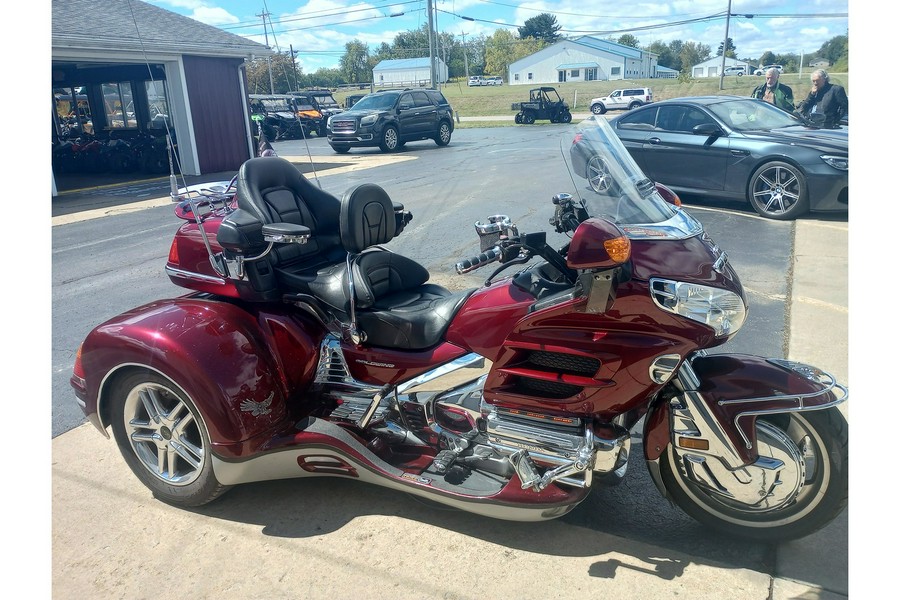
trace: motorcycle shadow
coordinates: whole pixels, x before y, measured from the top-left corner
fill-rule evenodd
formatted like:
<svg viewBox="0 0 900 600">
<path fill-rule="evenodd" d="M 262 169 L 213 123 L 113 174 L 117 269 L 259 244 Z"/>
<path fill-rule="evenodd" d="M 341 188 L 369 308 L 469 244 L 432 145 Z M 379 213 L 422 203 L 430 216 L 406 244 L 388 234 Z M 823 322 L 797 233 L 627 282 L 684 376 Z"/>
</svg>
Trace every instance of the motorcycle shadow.
<svg viewBox="0 0 900 600">
<path fill-rule="evenodd" d="M 687 565 L 699 561 L 729 565 L 769 573 L 773 571 L 775 548 L 769 544 L 744 542 L 709 531 L 664 500 L 655 487 L 644 465 L 639 439 L 633 439 L 630 471 L 621 485 L 614 487 L 595 487 L 585 501 L 570 513 L 556 520 L 534 523 L 497 520 L 456 510 L 397 491 L 352 480 L 332 478 L 311 478 L 271 481 L 237 486 L 216 502 L 194 511 L 208 517 L 260 526 L 264 535 L 285 538 L 309 538 L 334 533 L 360 518 L 385 517 L 391 519 L 391 534 L 402 538 L 401 528 L 437 540 L 450 533 L 529 553 L 563 557 L 598 557 L 610 552 L 627 553 L 644 566 L 632 566 L 614 558 L 593 563 L 590 575 L 611 578 L 618 568 L 636 568 L 666 579 L 678 577 Z M 434 527 L 445 532 L 436 534 Z"/>
</svg>

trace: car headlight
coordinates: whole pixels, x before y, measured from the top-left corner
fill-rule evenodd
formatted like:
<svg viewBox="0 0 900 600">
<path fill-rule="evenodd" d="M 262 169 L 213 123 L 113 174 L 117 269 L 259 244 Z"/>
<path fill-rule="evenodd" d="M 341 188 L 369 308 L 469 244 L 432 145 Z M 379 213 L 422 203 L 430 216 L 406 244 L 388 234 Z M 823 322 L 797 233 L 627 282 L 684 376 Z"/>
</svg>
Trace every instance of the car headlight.
<svg viewBox="0 0 900 600">
<path fill-rule="evenodd" d="M 655 304 L 664 310 L 710 326 L 714 329 L 717 337 L 735 333 L 743 326 L 747 312 L 742 297 L 728 290 L 697 284 L 655 278 L 650 281 L 651 295 Z"/>
<path fill-rule="evenodd" d="M 327 127 L 331 128 L 331 121 L 332 117 L 330 115 L 327 119 L 326 123 Z"/>
<path fill-rule="evenodd" d="M 375 123 L 377 119 L 377 115 L 372 114 L 374 115 L 370 115 L 363 117 L 360 121 L 360 125 L 370 125 Z"/>
<path fill-rule="evenodd" d="M 843 170 L 848 170 L 848 162 L 849 160 L 847 156 L 822 155 L 820 158 L 829 165 L 836 169 Z"/>
</svg>

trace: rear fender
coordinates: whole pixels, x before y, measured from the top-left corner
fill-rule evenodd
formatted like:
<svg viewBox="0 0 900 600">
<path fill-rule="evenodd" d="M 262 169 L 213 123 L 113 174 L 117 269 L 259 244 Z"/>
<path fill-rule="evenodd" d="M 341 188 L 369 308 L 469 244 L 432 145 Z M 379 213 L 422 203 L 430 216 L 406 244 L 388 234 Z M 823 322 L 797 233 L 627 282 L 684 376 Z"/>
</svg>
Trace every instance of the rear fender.
<svg viewBox="0 0 900 600">
<path fill-rule="evenodd" d="M 755 420 L 762 415 L 827 409 L 843 402 L 848 398 L 847 389 L 837 383 L 833 376 L 815 367 L 791 361 L 746 355 L 704 355 L 698 355 L 681 366 L 676 380 L 661 393 L 646 415 L 644 433 L 644 454 L 648 461 L 656 461 L 670 443 L 691 448 L 692 453 L 705 443 L 709 446 L 707 452 L 718 457 L 730 468 L 735 469 L 754 462 L 758 459 Z"/>
<path fill-rule="evenodd" d="M 99 326 L 90 333 L 82 346 L 82 363 L 85 374 L 85 412 L 104 430 L 110 424 L 111 393 L 118 376 L 136 369 L 147 369 L 159 372 L 172 380 L 185 391 L 203 415 L 213 444 L 229 444 L 247 439 L 270 429 L 287 416 L 287 400 L 311 382 L 315 371 L 320 336 L 315 328 L 284 314 L 250 313 L 235 305 L 225 302 L 188 297 L 152 303 L 125 313 Z"/>
</svg>

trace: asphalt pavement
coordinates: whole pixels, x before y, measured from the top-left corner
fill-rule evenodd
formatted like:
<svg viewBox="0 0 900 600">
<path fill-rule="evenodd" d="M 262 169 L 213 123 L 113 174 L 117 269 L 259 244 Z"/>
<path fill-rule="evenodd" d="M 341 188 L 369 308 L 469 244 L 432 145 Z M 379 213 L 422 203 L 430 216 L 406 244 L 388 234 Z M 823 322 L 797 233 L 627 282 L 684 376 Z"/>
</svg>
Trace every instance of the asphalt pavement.
<svg viewBox="0 0 900 600">
<path fill-rule="evenodd" d="M 154 499 L 129 471 L 114 445 L 87 423 L 52 439 L 52 577 L 52 598 L 297 598 L 486 599 L 611 598 L 772 599 L 836 599 L 849 597 L 849 532 L 847 511 L 822 531 L 801 540 L 777 545 L 767 572 L 743 568 L 557 521 L 533 524 L 498 521 L 425 505 L 397 492 L 337 479 L 286 480 L 239 486 L 223 501 L 192 511 L 172 507 Z M 789 300 L 790 329 L 788 358 L 820 366 L 848 385 L 848 222 L 807 218 L 796 221 L 794 232 L 793 282 Z"/>
</svg>

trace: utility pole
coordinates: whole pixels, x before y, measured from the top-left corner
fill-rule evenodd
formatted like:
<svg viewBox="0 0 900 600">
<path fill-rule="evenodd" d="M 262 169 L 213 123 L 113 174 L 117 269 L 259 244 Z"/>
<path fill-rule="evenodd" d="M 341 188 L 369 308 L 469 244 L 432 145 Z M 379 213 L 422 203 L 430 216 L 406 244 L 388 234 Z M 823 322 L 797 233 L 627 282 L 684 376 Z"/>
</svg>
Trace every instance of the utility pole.
<svg viewBox="0 0 900 600">
<path fill-rule="evenodd" d="M 463 39 L 464 56 L 465 76 L 467 82 L 469 77 L 467 55 L 467 48 L 465 36 L 468 34 L 465 32 L 460 32 Z"/>
<path fill-rule="evenodd" d="M 265 40 L 265 44 L 267 48 L 269 48 L 268 39 L 268 28 L 266 24 L 266 20 L 271 14 L 267 11 L 264 12 L 255 16 L 262 17 L 263 21 Z M 274 94 L 274 83 L 272 74 L 271 63 L 271 56 L 266 57 L 267 64 L 270 83 L 270 94 Z"/>
<path fill-rule="evenodd" d="M 434 24 L 433 9 L 433 0 L 428 0 L 427 5 L 428 27 L 429 49 L 430 71 L 431 84 L 435 89 L 439 89 L 437 85 L 435 54 Z"/>
<path fill-rule="evenodd" d="M 720 82 L 719 89 L 720 91 L 724 89 L 724 76 L 725 64 L 727 52 L 730 20 L 731 8 L 731 0 L 728 1 L 728 11 L 726 17 L 726 23 L 725 38 L 723 43 L 722 62 L 720 77 Z"/>
<path fill-rule="evenodd" d="M 296 90 L 300 89 L 299 75 L 296 64 L 296 56 L 300 51 L 294 51 L 291 43 L 289 46 L 291 55 L 292 63 L 292 67 L 294 78 L 294 84 L 293 88 Z"/>
</svg>

